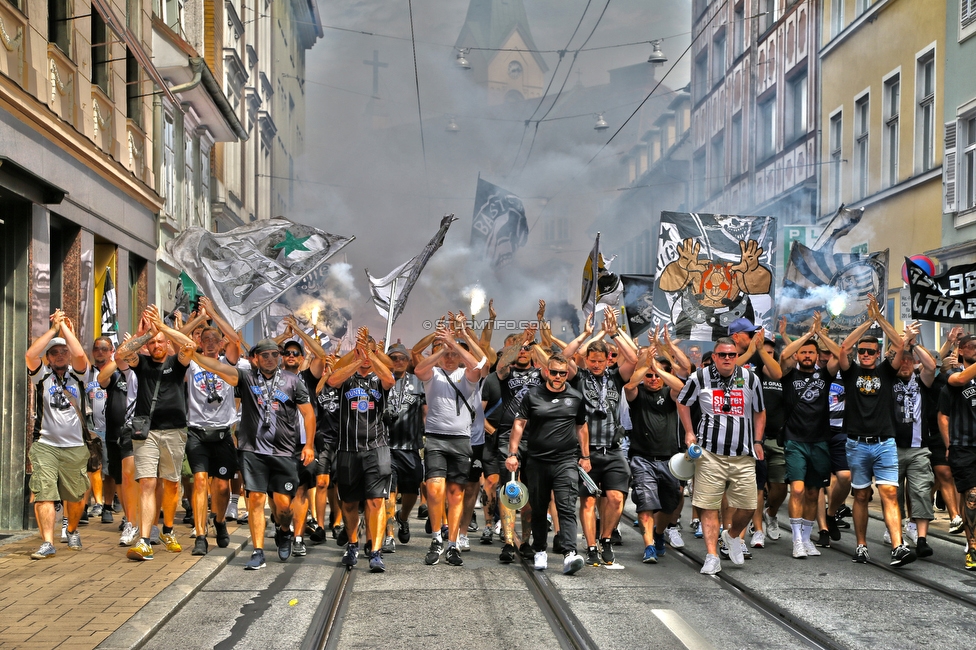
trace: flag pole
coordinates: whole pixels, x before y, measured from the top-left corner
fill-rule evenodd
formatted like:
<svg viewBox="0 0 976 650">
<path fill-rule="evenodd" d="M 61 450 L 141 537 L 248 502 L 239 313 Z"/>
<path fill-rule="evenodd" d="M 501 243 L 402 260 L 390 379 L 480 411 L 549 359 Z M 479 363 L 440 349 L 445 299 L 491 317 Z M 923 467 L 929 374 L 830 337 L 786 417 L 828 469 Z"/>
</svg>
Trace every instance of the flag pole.
<svg viewBox="0 0 976 650">
<path fill-rule="evenodd" d="M 592 277 L 592 285 L 591 289 L 592 303 L 592 308 L 591 313 L 593 313 L 594 327 L 596 323 L 596 310 L 598 297 L 599 261 L 601 256 L 600 249 L 600 241 L 601 233 L 598 231 L 596 235 L 596 240 L 594 249 L 596 254 L 591 261 Z"/>
<path fill-rule="evenodd" d="M 392 329 L 394 317 L 394 310 L 397 300 L 396 290 L 399 278 L 394 278 L 391 290 L 391 295 L 388 313 L 385 340 L 384 353 L 388 351 L 390 347 L 390 341 L 392 334 Z"/>
</svg>

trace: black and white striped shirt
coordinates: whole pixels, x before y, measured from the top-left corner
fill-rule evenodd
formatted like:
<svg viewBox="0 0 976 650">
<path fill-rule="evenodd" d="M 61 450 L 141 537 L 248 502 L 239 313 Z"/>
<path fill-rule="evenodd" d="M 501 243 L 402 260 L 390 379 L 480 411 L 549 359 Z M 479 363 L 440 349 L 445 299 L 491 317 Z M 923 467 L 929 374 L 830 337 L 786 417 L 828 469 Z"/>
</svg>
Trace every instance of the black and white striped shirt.
<svg viewBox="0 0 976 650">
<path fill-rule="evenodd" d="M 387 429 L 381 418 L 385 408 L 388 391 L 384 389 L 378 376 L 372 372 L 365 376 L 357 373 L 343 383 L 340 389 L 338 451 L 365 451 L 388 445 Z"/>
<path fill-rule="evenodd" d="M 714 367 L 699 369 L 690 377 L 679 395 L 678 401 L 687 407 L 697 400 L 702 415 L 697 432 L 698 443 L 707 451 L 714 454 L 728 456 L 753 455 L 754 434 L 753 413 L 765 411 L 760 380 L 756 373 L 748 369 L 736 367 L 731 378 L 722 378 Z"/>
</svg>

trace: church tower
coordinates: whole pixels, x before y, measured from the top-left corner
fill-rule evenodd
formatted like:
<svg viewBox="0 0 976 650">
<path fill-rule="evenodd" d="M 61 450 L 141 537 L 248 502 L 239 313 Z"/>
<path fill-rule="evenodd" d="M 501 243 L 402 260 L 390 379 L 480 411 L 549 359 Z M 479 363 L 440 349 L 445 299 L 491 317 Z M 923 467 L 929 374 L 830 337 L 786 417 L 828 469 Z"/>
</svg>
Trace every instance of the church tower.
<svg viewBox="0 0 976 650">
<path fill-rule="evenodd" d="M 537 52 L 499 50 L 537 50 L 531 34 L 522 0 L 470 0 L 467 16 L 456 44 L 457 48 L 472 48 L 465 53 L 471 65 L 470 73 L 475 81 L 487 89 L 487 101 L 489 105 L 540 97 L 543 92 L 545 73 L 548 69 L 541 55 Z"/>
</svg>

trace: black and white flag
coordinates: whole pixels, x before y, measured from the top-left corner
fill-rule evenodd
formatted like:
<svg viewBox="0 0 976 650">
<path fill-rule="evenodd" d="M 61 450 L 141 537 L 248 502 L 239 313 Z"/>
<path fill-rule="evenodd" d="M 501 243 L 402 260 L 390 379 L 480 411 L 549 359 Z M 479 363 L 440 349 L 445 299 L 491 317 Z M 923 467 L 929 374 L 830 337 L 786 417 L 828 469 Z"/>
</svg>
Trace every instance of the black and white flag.
<svg viewBox="0 0 976 650">
<path fill-rule="evenodd" d="M 591 313 L 599 311 L 601 307 L 607 306 L 616 307 L 623 291 L 623 287 L 619 277 L 608 269 L 614 258 L 605 260 L 600 249 L 600 233 L 597 233 L 593 249 L 587 258 L 583 268 L 581 290 L 581 307 L 587 319 Z"/>
<path fill-rule="evenodd" d="M 421 253 L 400 265 L 384 277 L 377 278 L 366 272 L 373 302 L 381 316 L 385 319 L 389 319 L 390 305 L 393 305 L 392 321 L 395 322 L 404 309 L 408 296 L 422 271 L 431 257 L 442 245 L 449 227 L 456 219 L 453 214 L 448 214 L 442 218 L 439 229 Z"/>
<path fill-rule="evenodd" d="M 112 268 L 108 267 L 106 271 L 103 289 L 101 305 L 101 335 L 109 337 L 112 341 L 114 345 L 118 345 L 118 328 L 117 297 L 114 283 L 112 277 Z"/>
<path fill-rule="evenodd" d="M 511 261 L 516 251 L 526 244 L 529 229 L 522 200 L 512 193 L 479 177 L 475 200 L 471 238 L 471 248 L 477 254 L 481 254 L 489 263 L 493 269 L 498 269 Z"/>
<path fill-rule="evenodd" d="M 639 336 L 654 326 L 653 313 L 654 275 L 637 275 L 621 274 L 620 278 L 623 285 L 623 309 L 626 320 L 628 334 L 636 341 Z"/>
<path fill-rule="evenodd" d="M 976 263 L 952 267 L 940 274 L 930 275 L 920 266 L 906 257 L 911 301 L 911 318 L 946 323 L 971 324 L 976 323 Z"/>
<path fill-rule="evenodd" d="M 203 295 L 208 296 L 233 328 L 240 329 L 269 304 L 353 240 L 355 238 L 335 235 L 281 217 L 255 222 L 224 233 L 212 233 L 200 227 L 188 228 L 165 246 Z"/>
</svg>

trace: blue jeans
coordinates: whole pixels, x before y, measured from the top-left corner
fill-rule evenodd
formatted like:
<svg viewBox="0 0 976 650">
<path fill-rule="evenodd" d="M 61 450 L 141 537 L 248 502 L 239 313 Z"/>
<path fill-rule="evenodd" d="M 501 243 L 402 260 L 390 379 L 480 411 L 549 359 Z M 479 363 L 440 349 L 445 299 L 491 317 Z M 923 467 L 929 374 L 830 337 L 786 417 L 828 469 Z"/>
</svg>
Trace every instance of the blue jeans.
<svg viewBox="0 0 976 650">
<path fill-rule="evenodd" d="M 876 485 L 898 485 L 898 454 L 894 437 L 875 443 L 865 443 L 852 438 L 848 438 L 845 449 L 847 458 L 851 473 L 851 488 L 856 489 L 870 488 L 873 478 Z"/>
</svg>

